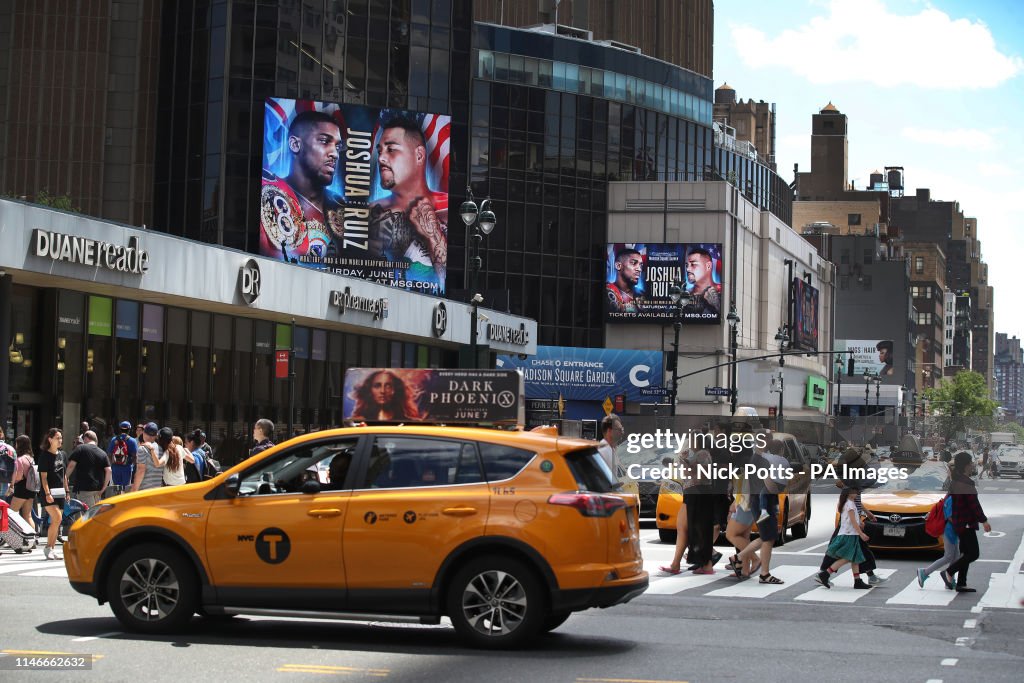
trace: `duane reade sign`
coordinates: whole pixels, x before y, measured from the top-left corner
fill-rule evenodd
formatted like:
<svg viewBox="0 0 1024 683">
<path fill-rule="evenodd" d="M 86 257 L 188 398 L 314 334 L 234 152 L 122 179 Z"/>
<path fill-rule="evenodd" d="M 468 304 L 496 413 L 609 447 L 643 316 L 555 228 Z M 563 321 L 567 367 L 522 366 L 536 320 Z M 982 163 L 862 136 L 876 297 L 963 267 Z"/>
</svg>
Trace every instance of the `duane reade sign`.
<svg viewBox="0 0 1024 683">
<path fill-rule="evenodd" d="M 488 339 L 491 341 L 496 341 L 508 344 L 524 346 L 529 343 L 529 334 L 522 322 L 518 329 L 507 325 L 491 323 L 488 328 Z"/>
<path fill-rule="evenodd" d="M 330 305 L 339 309 L 341 315 L 350 310 L 368 313 L 373 315 L 374 320 L 388 317 L 388 301 L 387 297 L 373 298 L 352 294 L 349 286 L 342 291 L 331 291 L 330 296 Z"/>
<path fill-rule="evenodd" d="M 36 256 L 57 261 L 65 261 L 93 267 L 101 267 L 114 271 L 141 275 L 146 273 L 148 269 L 149 254 L 141 248 L 139 238 L 134 236 L 130 237 L 126 246 L 88 238 L 43 230 L 37 229 L 33 230 L 32 246 L 33 252 Z"/>
</svg>

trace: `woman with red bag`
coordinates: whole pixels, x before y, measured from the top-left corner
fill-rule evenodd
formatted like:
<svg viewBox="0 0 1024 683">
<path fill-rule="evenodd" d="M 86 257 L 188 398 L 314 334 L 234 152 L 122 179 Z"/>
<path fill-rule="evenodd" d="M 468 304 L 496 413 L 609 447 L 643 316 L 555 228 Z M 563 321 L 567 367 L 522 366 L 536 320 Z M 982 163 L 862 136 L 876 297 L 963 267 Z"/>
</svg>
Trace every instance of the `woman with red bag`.
<svg viewBox="0 0 1024 683">
<path fill-rule="evenodd" d="M 974 469 L 973 457 L 969 452 L 961 451 L 954 456 L 953 469 L 953 476 L 950 492 L 953 501 L 950 519 L 950 523 L 958 536 L 960 556 L 945 572 L 948 577 L 957 576 L 955 591 L 963 593 L 977 591 L 966 586 L 966 581 L 969 565 L 979 558 L 980 552 L 977 536 L 979 522 L 987 533 L 992 530 L 978 499 L 977 488 L 970 476 Z"/>
</svg>

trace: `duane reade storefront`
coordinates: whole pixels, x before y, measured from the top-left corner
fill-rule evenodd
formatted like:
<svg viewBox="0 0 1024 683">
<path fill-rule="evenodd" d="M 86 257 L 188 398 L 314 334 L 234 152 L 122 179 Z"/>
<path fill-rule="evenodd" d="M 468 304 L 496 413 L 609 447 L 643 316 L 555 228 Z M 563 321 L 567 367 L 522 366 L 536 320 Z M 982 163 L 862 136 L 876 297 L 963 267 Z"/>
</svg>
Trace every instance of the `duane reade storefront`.
<svg viewBox="0 0 1024 683">
<path fill-rule="evenodd" d="M 49 426 L 63 427 L 69 439 L 84 419 L 103 434 L 122 420 L 152 420 L 180 431 L 201 426 L 228 460 L 245 452 L 253 421 L 267 416 L 283 429 L 289 419 L 289 351 L 294 349 L 294 426 L 299 433 L 341 424 L 344 372 L 350 367 L 457 367 L 473 363 L 469 349 L 472 308 L 464 304 L 400 290 L 362 280 L 323 273 L 227 249 L 10 200 L 0 200 L 0 335 L 8 349 L 0 358 L 0 416 L 8 433 L 29 433 L 35 443 Z M 484 353 L 536 354 L 536 322 L 485 308 L 477 313 L 479 347 Z"/>
</svg>

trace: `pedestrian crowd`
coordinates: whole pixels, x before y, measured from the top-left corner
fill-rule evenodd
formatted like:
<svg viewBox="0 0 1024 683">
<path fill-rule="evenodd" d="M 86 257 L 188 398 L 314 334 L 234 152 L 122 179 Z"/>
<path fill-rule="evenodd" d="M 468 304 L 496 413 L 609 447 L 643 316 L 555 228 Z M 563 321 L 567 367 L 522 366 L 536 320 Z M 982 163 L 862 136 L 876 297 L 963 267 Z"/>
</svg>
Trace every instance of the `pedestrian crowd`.
<svg viewBox="0 0 1024 683">
<path fill-rule="evenodd" d="M 9 507 L 9 515 L 20 517 L 12 523 L 45 544 L 43 551 L 46 559 L 62 559 L 57 545 L 76 516 L 108 497 L 124 493 L 204 481 L 218 475 L 221 469 L 203 431 L 196 428 L 183 438 L 174 434 L 172 429 L 150 422 L 134 427 L 128 420 L 118 424 L 118 433 L 102 448 L 96 432 L 84 421 L 70 453 L 65 452 L 63 432 L 57 428 L 49 429 L 35 450 L 28 435 L 17 436 L 13 449 L 0 438 L 0 497 Z"/>
<path fill-rule="evenodd" d="M 715 564 L 724 556 L 713 547 L 721 532 L 735 551 L 728 559 L 724 569 L 740 581 L 756 576 L 760 584 L 780 585 L 785 582 L 771 573 L 772 549 L 783 544 L 786 532 L 779 524 L 780 494 L 786 492 L 792 482 L 774 475 L 789 466 L 783 441 L 766 433 L 767 438 L 755 441 L 768 447 L 746 449 L 738 453 L 716 448 L 682 450 L 678 461 L 687 475 L 678 482 L 684 500 L 676 520 L 676 544 L 673 560 L 659 570 L 672 576 L 688 571 L 700 575 L 716 574 Z M 946 588 L 960 592 L 975 592 L 966 584 L 969 566 L 980 557 L 977 533 L 980 524 L 986 532 L 992 530 L 978 500 L 977 488 L 972 477 L 978 473 L 971 452 L 942 455 L 950 470 L 950 489 L 936 507 L 944 513 L 943 558 L 917 571 L 918 584 L 923 588 L 928 576 L 938 571 Z M 831 588 L 839 570 L 850 564 L 853 589 L 869 589 L 889 580 L 876 573 L 876 561 L 863 522 L 876 523 L 875 515 L 863 506 L 860 493 L 871 484 L 867 481 L 837 481 L 841 491 L 837 508 L 837 523 L 815 579 L 822 587 Z M 752 463 L 766 478 L 742 477 L 729 481 L 704 477 L 709 465 L 734 465 L 742 473 L 746 463 Z M 872 450 L 847 447 L 838 457 L 837 464 L 859 469 L 868 466 Z M 747 424 L 733 422 L 710 427 L 711 435 L 752 432 Z M 758 538 L 750 540 L 755 529 Z"/>
</svg>

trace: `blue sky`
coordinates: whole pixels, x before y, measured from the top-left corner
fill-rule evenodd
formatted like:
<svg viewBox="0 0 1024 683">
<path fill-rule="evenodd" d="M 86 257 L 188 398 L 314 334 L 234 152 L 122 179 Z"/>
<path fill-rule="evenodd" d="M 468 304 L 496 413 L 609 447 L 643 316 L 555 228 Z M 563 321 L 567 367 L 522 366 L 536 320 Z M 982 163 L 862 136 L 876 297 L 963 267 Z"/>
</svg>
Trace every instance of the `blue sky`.
<svg viewBox="0 0 1024 683">
<path fill-rule="evenodd" d="M 748 0 L 715 0 L 714 86 L 728 82 L 741 98 L 777 103 L 777 162 L 780 174 L 790 182 L 794 163 L 810 171 L 810 117 L 830 101 L 849 118 L 849 176 L 859 189 L 867 185 L 870 171 L 889 165 L 905 167 L 906 194 L 928 187 L 934 200 L 959 201 L 965 215 L 977 217 L 983 258 L 989 265 L 989 281 L 995 288 L 995 330 L 1024 338 L 1024 305 L 1019 304 L 1019 277 L 1024 264 L 1024 131 L 1024 2 L 990 0 L 921 2 L 913 0 L 788 0 L 779 3 Z"/>
</svg>

